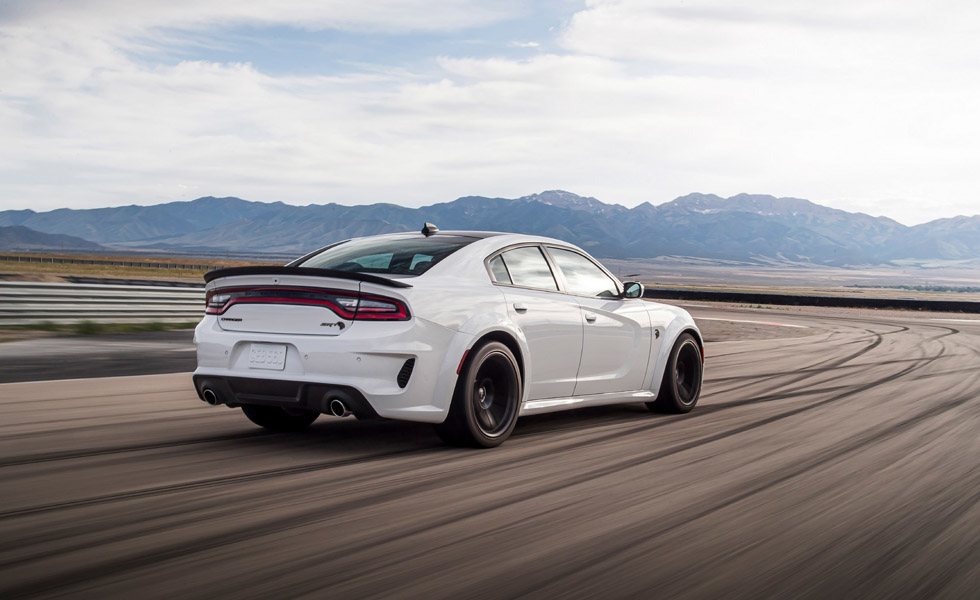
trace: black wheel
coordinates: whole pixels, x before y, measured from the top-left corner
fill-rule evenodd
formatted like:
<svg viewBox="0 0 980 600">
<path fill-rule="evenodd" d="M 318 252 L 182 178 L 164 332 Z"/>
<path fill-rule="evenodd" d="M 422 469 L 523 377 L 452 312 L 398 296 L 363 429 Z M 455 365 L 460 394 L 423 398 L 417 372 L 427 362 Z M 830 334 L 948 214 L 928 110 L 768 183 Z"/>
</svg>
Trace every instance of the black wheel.
<svg viewBox="0 0 980 600">
<path fill-rule="evenodd" d="M 516 423 L 522 394 L 522 387 L 519 367 L 513 353 L 502 343 L 490 342 L 472 351 L 457 384 L 448 417 L 442 424 L 436 426 L 437 433 L 446 442 L 453 445 L 487 448 L 498 446 L 509 437 Z"/>
<path fill-rule="evenodd" d="M 700 347 L 696 340 L 691 334 L 685 333 L 680 336 L 670 352 L 657 399 L 645 405 L 654 412 L 689 413 L 697 404 L 701 390 L 703 370 L 703 359 Z"/>
<path fill-rule="evenodd" d="M 254 423 L 268 430 L 280 432 L 292 432 L 304 430 L 317 419 L 320 413 L 315 411 L 303 410 L 288 411 L 280 407 L 256 405 L 243 405 L 242 410 L 246 417 Z"/>
</svg>

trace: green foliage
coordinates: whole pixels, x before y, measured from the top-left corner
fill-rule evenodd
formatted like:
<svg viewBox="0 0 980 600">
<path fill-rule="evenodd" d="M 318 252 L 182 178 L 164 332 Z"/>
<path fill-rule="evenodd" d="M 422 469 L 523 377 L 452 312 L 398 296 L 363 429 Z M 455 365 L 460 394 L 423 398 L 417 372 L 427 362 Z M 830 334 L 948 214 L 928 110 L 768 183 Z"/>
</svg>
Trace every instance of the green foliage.
<svg viewBox="0 0 980 600">
<path fill-rule="evenodd" d="M 75 324 L 73 332 L 77 335 L 96 335 L 104 332 L 105 325 L 91 321 L 83 321 Z"/>
</svg>

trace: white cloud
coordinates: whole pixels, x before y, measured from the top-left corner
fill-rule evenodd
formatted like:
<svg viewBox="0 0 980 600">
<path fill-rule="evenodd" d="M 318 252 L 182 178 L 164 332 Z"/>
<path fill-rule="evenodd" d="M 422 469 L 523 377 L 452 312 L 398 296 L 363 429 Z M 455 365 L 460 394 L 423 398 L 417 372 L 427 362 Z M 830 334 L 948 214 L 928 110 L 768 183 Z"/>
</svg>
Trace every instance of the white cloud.
<svg viewBox="0 0 980 600">
<path fill-rule="evenodd" d="M 374 0 L 363 2 L 352 2 L 348 0 L 105 0 L 11 0 L 0 6 L 0 21 L 10 25 L 63 27 L 67 25 L 83 27 L 91 31 L 131 32 L 162 28 L 202 29 L 210 26 L 235 24 L 288 25 L 306 29 L 336 28 L 369 31 L 431 31 L 450 30 L 489 23 L 514 14 L 520 8 L 515 0 L 506 0 L 490 3 L 467 0 Z"/>
<path fill-rule="evenodd" d="M 520 8 L 457 0 L 437 10 L 418 0 L 371 3 L 148 2 L 128 3 L 91 0 L 72 3 L 36 2 L 0 7 L 0 196 L 0 206 L 45 208 L 160 201 L 211 194 L 296 202 L 442 201 L 463 194 L 518 195 L 556 186 L 620 203 L 660 202 L 694 190 L 724 194 L 747 192 L 793 195 L 915 222 L 957 212 L 980 213 L 975 157 L 980 155 L 980 81 L 974 77 L 980 43 L 967 34 L 980 23 L 978 12 L 967 2 L 898 3 L 873 0 L 763 3 L 593 2 L 570 19 L 558 38 L 560 53 L 539 52 L 526 59 L 441 56 L 435 74 L 373 67 L 341 76 L 283 76 L 238 63 L 152 61 L 133 47 L 159 48 L 164 33 L 210 44 L 210 28 L 238 23 L 383 31 L 452 30 L 493 22 Z"/>
</svg>

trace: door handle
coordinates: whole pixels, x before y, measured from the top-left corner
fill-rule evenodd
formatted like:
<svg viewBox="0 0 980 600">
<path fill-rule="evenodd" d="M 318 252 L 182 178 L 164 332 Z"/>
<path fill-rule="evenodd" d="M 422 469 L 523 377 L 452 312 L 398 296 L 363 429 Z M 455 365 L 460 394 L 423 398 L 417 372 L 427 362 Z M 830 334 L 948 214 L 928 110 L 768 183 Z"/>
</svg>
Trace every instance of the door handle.
<svg viewBox="0 0 980 600">
<path fill-rule="evenodd" d="M 527 306 L 522 303 L 514 303 L 513 306 L 514 310 L 519 313 L 524 313 L 528 311 Z"/>
<path fill-rule="evenodd" d="M 597 319 L 597 315 L 590 313 L 585 313 L 585 317 L 586 321 L 590 323 L 594 323 Z"/>
</svg>

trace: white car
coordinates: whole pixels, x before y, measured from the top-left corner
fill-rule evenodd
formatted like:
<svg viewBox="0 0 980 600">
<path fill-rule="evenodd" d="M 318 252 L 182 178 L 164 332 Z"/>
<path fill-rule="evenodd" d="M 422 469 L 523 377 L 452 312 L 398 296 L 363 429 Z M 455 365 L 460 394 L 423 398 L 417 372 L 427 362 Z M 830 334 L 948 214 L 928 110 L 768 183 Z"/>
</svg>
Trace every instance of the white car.
<svg viewBox="0 0 980 600">
<path fill-rule="evenodd" d="M 643 300 L 643 286 L 635 281 L 624 284 L 581 249 L 559 240 L 525 235 L 478 232 L 441 232 L 429 223 L 421 232 L 364 237 L 333 244 L 280 267 L 259 266 L 222 269 L 206 274 L 206 314 L 195 331 L 198 365 L 193 377 L 198 394 L 206 403 L 240 407 L 252 422 L 275 431 L 307 428 L 321 413 L 362 418 L 378 417 L 434 424 L 439 435 L 449 443 L 482 447 L 498 446 L 511 434 L 518 416 L 613 403 L 644 402 L 651 410 L 686 413 L 697 404 L 701 388 L 704 354 L 701 334 L 690 314 L 679 308 Z"/>
</svg>

